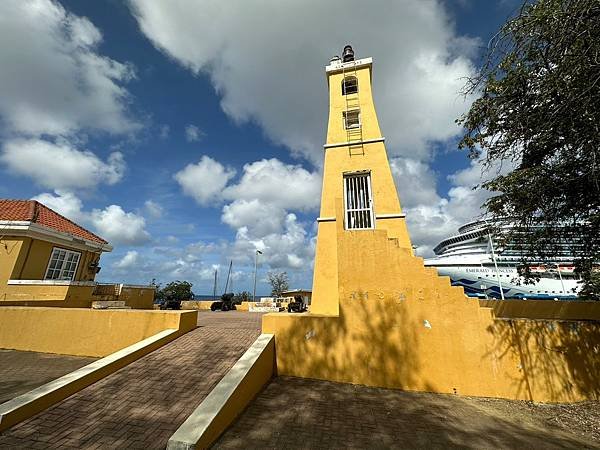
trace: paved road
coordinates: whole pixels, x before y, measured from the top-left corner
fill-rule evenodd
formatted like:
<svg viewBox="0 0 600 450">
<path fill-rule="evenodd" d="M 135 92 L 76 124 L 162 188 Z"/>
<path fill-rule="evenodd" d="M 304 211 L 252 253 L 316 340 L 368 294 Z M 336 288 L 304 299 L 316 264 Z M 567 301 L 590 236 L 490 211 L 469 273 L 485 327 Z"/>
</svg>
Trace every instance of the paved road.
<svg viewBox="0 0 600 450">
<path fill-rule="evenodd" d="M 164 449 L 168 439 L 260 334 L 261 314 L 236 312 L 199 313 L 200 327 L 94 384 L 34 417 L 11 428 L 0 435 L 0 448 L 46 449 L 51 448 L 104 449 L 129 448 Z"/>
<path fill-rule="evenodd" d="M 0 349 L 0 403 L 4 402 L 84 366 L 96 360 L 97 358 L 69 356 L 43 353 Z"/>
<path fill-rule="evenodd" d="M 593 427 L 597 430 L 600 402 L 570 405 L 572 415 L 588 412 L 590 428 L 571 429 L 561 428 L 551 419 L 548 408 L 559 411 L 562 405 L 534 405 L 530 403 L 493 399 L 457 397 L 450 395 L 410 392 L 295 378 L 280 377 L 273 380 L 212 448 L 223 449 L 442 449 L 571 449 L 600 448 L 600 440 L 594 441 Z"/>
</svg>

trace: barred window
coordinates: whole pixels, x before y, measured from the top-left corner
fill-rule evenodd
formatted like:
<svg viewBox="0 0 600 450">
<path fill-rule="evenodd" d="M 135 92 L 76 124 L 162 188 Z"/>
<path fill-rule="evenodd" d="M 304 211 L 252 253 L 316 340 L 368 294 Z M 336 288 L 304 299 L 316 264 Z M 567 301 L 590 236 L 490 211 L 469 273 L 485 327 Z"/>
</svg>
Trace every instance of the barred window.
<svg viewBox="0 0 600 450">
<path fill-rule="evenodd" d="M 357 108 L 357 110 L 344 111 L 343 113 L 344 125 L 346 129 L 360 128 L 360 112 Z"/>
<path fill-rule="evenodd" d="M 369 172 L 344 176 L 344 193 L 345 215 L 345 223 L 346 229 L 370 229 L 374 228 L 371 185 Z"/>
<path fill-rule="evenodd" d="M 358 81 L 356 77 L 352 76 L 347 76 L 349 77 L 344 78 L 342 82 L 342 95 L 354 94 L 358 92 Z"/>
</svg>

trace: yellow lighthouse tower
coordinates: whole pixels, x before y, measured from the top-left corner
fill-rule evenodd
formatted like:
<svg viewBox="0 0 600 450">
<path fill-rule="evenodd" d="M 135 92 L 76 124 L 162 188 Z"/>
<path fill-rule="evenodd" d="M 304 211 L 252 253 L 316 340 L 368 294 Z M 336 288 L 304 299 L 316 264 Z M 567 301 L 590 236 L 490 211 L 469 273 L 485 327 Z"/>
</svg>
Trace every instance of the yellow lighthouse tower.
<svg viewBox="0 0 600 450">
<path fill-rule="evenodd" d="M 345 46 L 342 58 L 334 57 L 326 68 L 330 103 L 327 138 L 324 146 L 325 157 L 322 196 L 318 230 L 314 276 L 312 313 L 339 314 L 338 285 L 338 232 L 360 234 L 371 233 L 375 230 L 386 230 L 389 238 L 396 239 L 399 247 L 411 253 L 411 245 L 385 150 L 385 140 L 379 127 L 372 94 L 372 57 L 356 60 L 351 46 Z"/>
<path fill-rule="evenodd" d="M 511 302 L 492 301 L 481 305 L 478 300 L 466 297 L 462 288 L 451 286 L 449 277 L 440 277 L 434 268 L 424 267 L 423 259 L 414 255 L 392 176 L 372 97 L 372 58 L 355 59 L 351 46 L 346 46 L 342 58 L 334 58 L 326 68 L 330 102 L 321 205 L 318 228 L 311 309 L 309 313 L 274 313 L 263 316 L 262 331 L 275 337 L 276 370 L 278 374 L 401 389 L 543 401 L 570 401 L 596 397 L 600 389 L 597 377 L 589 377 L 582 384 L 580 373 L 598 373 L 598 360 L 581 360 L 580 343 L 599 342 L 600 324 L 581 325 L 581 339 L 564 332 L 564 324 L 554 323 L 550 329 L 534 320 L 505 320 L 508 316 L 556 319 L 565 312 L 544 302 L 533 309 Z M 548 351 L 548 345 L 572 351 Z"/>
</svg>

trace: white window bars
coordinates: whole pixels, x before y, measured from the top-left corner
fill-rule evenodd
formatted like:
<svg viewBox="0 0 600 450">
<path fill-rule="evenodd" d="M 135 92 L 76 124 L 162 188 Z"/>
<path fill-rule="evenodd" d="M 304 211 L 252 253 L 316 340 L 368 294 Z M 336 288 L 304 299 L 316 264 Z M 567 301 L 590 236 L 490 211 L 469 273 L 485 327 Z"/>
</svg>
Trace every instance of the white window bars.
<svg viewBox="0 0 600 450">
<path fill-rule="evenodd" d="M 45 279 L 58 280 L 67 280 L 71 281 L 74 279 L 81 254 L 79 252 L 75 252 L 59 248 L 54 248 L 50 260 L 46 273 Z"/>
<path fill-rule="evenodd" d="M 373 212 L 371 182 L 369 173 L 361 173 L 361 174 L 344 175 L 344 194 L 345 216 L 345 228 L 351 230 L 374 229 L 374 216 Z"/>
</svg>

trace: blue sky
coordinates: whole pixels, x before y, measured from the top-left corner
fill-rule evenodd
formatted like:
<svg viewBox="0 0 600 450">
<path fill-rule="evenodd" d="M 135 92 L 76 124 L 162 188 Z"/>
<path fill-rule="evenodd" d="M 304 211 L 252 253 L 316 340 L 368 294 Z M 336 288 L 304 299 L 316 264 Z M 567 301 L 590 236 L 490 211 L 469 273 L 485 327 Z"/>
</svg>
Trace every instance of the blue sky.
<svg viewBox="0 0 600 450">
<path fill-rule="evenodd" d="M 473 73 L 487 41 L 520 4 L 518 0 L 486 1 L 467 0 L 442 2 L 415 0 L 363 2 L 355 1 L 230 1 L 177 0 L 172 2 L 11 0 L 0 3 L 0 175 L 0 198 L 36 198 L 111 241 L 115 251 L 104 255 L 99 280 L 138 283 L 184 279 L 193 281 L 195 293 L 212 293 L 212 272 L 218 267 L 223 280 L 230 258 L 234 261 L 234 290 L 251 290 L 254 249 L 263 250 L 257 293 L 268 294 L 265 274 L 270 270 L 287 270 L 293 287 L 310 287 L 321 177 L 322 148 L 327 117 L 327 97 L 324 66 L 347 42 L 353 45 L 358 57 L 374 56 L 375 99 L 396 182 L 415 246 L 425 256 L 440 239 L 477 215 L 486 193 L 470 189 L 481 180 L 481 169 L 455 148 L 460 131 L 453 122 L 474 99 L 459 96 L 463 78 Z"/>
</svg>

